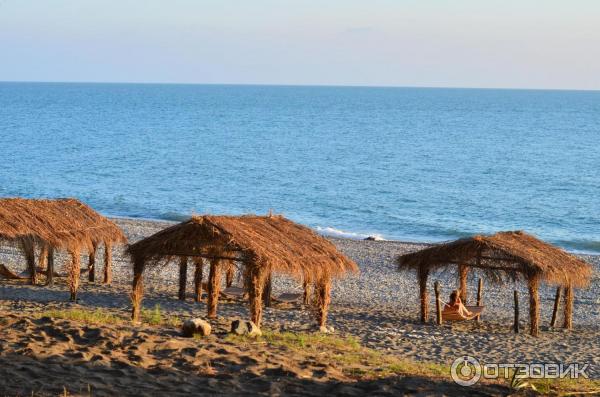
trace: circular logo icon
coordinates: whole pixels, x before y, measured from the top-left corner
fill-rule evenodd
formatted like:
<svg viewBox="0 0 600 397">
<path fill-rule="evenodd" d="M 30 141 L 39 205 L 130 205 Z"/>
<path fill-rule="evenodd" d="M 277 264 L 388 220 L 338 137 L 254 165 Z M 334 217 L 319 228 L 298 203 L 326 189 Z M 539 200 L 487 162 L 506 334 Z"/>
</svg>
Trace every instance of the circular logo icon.
<svg viewBox="0 0 600 397">
<path fill-rule="evenodd" d="M 469 356 L 463 356 L 454 360 L 451 367 L 451 375 L 454 382 L 462 386 L 471 386 L 479 381 L 482 372 L 482 368 L 479 362 L 476 358 Z"/>
</svg>

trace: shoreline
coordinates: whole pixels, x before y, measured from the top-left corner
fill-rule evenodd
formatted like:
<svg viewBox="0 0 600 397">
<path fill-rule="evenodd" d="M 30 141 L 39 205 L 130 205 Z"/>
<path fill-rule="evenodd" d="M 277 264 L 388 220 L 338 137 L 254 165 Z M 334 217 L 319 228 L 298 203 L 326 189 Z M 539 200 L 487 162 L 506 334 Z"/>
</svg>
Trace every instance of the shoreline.
<svg viewBox="0 0 600 397">
<path fill-rule="evenodd" d="M 331 227 L 312 227 L 299 222 L 303 225 L 312 229 L 321 236 L 332 239 L 356 241 L 365 241 L 367 237 L 377 237 L 377 239 L 369 241 L 383 242 L 387 242 L 404 244 L 428 246 L 432 245 L 456 240 L 461 237 L 445 239 L 430 240 L 426 241 L 425 240 L 405 238 L 406 239 L 389 239 L 383 238 L 381 233 L 367 233 L 347 231 L 338 229 Z M 141 222 L 145 222 L 155 224 L 160 224 L 171 225 L 179 223 L 188 217 L 182 217 L 182 220 L 176 220 L 156 218 L 136 217 L 102 214 L 111 220 Z M 575 255 L 592 256 L 596 256 L 600 257 L 600 251 L 594 251 L 574 249 L 569 249 L 559 246 L 559 247 L 567 252 Z M 336 232 L 328 233 L 321 232 L 328 229 L 336 230 Z M 355 234 L 360 237 L 353 238 L 346 235 Z"/>
</svg>

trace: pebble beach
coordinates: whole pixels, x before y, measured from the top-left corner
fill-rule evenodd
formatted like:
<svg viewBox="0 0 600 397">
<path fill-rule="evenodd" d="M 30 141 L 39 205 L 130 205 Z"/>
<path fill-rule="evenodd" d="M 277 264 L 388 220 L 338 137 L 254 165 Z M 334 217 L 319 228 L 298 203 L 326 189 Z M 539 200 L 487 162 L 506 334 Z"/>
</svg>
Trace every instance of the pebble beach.
<svg viewBox="0 0 600 397">
<path fill-rule="evenodd" d="M 394 261 L 397 255 L 423 248 L 426 244 L 389 241 L 370 241 L 330 238 L 340 250 L 358 263 L 361 273 L 336 281 L 333 286 L 329 322 L 336 334 L 354 337 L 368 347 L 412 360 L 450 365 L 454 359 L 462 355 L 470 355 L 486 363 L 518 362 L 585 363 L 589 365 L 588 375 L 595 379 L 600 379 L 600 279 L 600 256 L 582 255 L 595 269 L 590 288 L 575 291 L 574 328 L 571 332 L 549 326 L 555 289 L 545 285 L 540 291 L 542 306 L 540 338 L 532 338 L 527 333 L 528 296 L 523 284 L 494 285 L 484 281 L 483 302 L 486 308 L 481 322 L 465 322 L 442 325 L 422 324 L 418 321 L 418 290 L 415 274 L 397 271 Z M 33 287 L 21 282 L 3 280 L 0 284 L 0 312 L 32 316 L 45 310 L 77 307 L 100 308 L 122 314 L 130 311 L 129 293 L 132 273 L 130 262 L 119 247 L 115 252 L 113 271 L 114 282 L 110 286 L 82 281 L 78 304 L 68 303 L 68 287 L 61 281 L 50 287 Z M 206 316 L 206 305 L 202 302 L 196 303 L 191 299 L 192 284 L 188 286 L 188 300 L 177 301 L 178 266 L 174 264 L 148 270 L 144 308 L 158 307 L 171 316 L 183 319 Z M 315 328 L 310 311 L 298 304 L 278 304 L 264 310 L 264 327 L 277 331 L 309 331 Z M 169 226 L 170 222 L 114 218 L 132 243 Z M 215 330 L 225 333 L 232 319 L 247 318 L 247 308 L 243 301 L 226 300 L 219 303 L 219 318 L 210 321 Z M 17 272 L 24 270 L 24 262 L 16 250 L 4 246 L 0 252 L 0 262 Z M 301 286 L 298 281 L 284 277 L 274 277 L 273 282 L 273 296 L 285 292 L 301 292 Z M 446 297 L 456 285 L 456 274 L 448 271 L 433 274 L 429 279 L 430 283 L 438 280 L 442 286 L 442 297 Z M 512 333 L 513 305 L 513 289 L 519 290 L 521 301 L 521 334 Z M 469 297 L 473 300 L 477 287 L 478 274 L 474 273 L 469 278 Z M 62 272 L 66 257 L 57 256 L 58 273 Z"/>
</svg>

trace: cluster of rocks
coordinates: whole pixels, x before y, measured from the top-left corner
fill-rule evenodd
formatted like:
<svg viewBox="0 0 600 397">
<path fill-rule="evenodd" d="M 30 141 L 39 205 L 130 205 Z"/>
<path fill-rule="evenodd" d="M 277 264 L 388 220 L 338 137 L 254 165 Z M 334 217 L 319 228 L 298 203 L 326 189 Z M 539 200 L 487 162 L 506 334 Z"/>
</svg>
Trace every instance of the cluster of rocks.
<svg viewBox="0 0 600 397">
<path fill-rule="evenodd" d="M 200 318 L 191 319 L 185 320 L 182 325 L 182 336 L 187 337 L 193 337 L 196 335 L 203 337 L 210 335 L 212 331 L 212 327 L 207 321 Z M 231 322 L 229 333 L 244 336 L 254 337 L 263 335 L 260 329 L 254 322 L 236 319 Z"/>
</svg>

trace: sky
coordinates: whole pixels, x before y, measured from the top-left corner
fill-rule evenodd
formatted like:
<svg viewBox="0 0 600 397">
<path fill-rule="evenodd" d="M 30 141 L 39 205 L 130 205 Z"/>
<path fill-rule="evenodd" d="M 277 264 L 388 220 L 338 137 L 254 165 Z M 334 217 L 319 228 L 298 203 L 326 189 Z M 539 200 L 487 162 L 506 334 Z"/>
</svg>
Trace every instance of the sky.
<svg viewBox="0 0 600 397">
<path fill-rule="evenodd" d="M 173 83 L 401 86 L 575 89 L 600 89 L 600 1 L 594 0 L 313 0 L 137 0 L 0 0 L 0 81 L 148 82 Z"/>
</svg>

